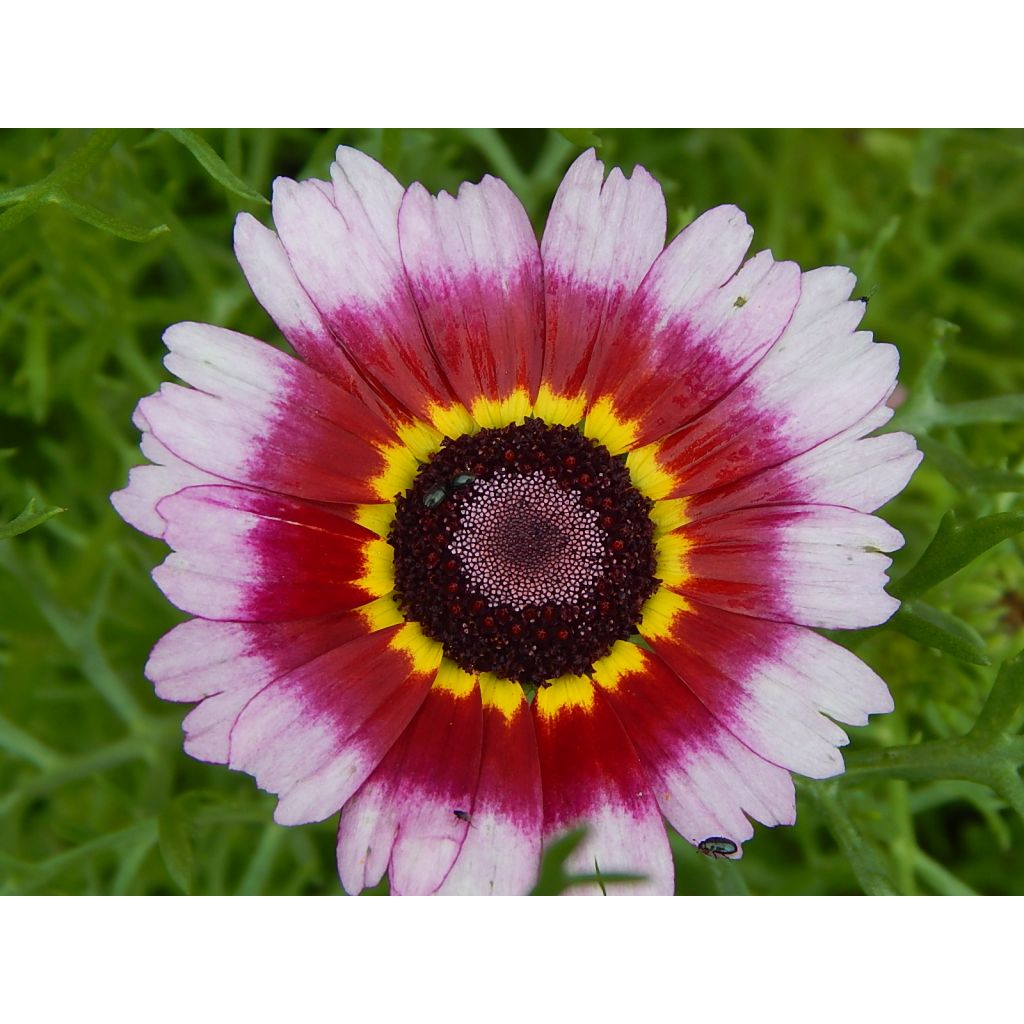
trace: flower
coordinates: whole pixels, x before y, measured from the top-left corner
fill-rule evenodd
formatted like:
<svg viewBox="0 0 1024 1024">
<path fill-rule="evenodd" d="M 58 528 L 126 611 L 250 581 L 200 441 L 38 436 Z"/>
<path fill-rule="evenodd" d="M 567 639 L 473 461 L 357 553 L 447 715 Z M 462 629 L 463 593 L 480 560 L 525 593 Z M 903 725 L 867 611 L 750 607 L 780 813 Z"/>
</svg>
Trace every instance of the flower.
<svg viewBox="0 0 1024 1024">
<path fill-rule="evenodd" d="M 898 352 L 857 330 L 864 304 L 849 299 L 855 278 L 843 267 L 802 271 L 764 251 L 742 262 L 753 234 L 738 208 L 723 205 L 698 217 L 666 247 L 663 192 L 646 170 L 609 173 L 589 150 L 566 173 L 539 245 L 523 207 L 504 183 L 491 177 L 435 198 L 419 183 L 405 189 L 373 159 L 342 146 L 327 181 L 275 182 L 272 232 L 245 213 L 236 221 L 235 252 L 253 291 L 300 358 L 221 327 L 183 322 L 166 331 L 166 367 L 190 387 L 167 383 L 136 408 L 146 464 L 111 498 L 124 520 L 172 547 L 153 579 L 174 604 L 193 616 L 155 646 L 145 671 L 163 699 L 199 703 L 184 720 L 188 754 L 247 772 L 279 798 L 275 820 L 291 826 L 339 814 L 338 865 L 343 887 L 355 893 L 389 875 L 393 893 L 524 893 L 534 883 L 543 842 L 582 822 L 590 829 L 568 865 L 582 872 L 634 872 L 646 880 L 607 891 L 672 893 L 673 865 L 663 819 L 703 853 L 738 857 L 755 819 L 771 827 L 796 820 L 791 771 L 819 779 L 843 771 L 841 727 L 893 709 L 885 683 L 851 653 L 812 630 L 881 624 L 899 604 L 882 590 L 899 534 L 871 513 L 903 488 L 921 457 L 908 434 L 870 435 L 890 418 Z"/>
</svg>

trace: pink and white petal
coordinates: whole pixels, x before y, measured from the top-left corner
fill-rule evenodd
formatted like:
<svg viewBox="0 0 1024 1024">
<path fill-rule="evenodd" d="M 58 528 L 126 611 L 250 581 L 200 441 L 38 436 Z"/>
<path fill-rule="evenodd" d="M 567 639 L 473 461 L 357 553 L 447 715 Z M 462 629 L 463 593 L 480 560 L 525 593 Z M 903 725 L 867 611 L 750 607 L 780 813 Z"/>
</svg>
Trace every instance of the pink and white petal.
<svg viewBox="0 0 1024 1024">
<path fill-rule="evenodd" d="M 156 511 L 156 505 L 165 497 L 189 486 L 223 483 L 223 479 L 198 469 L 177 457 L 152 434 L 150 425 L 142 411 L 139 403 L 133 412 L 133 422 L 142 433 L 140 444 L 142 454 L 154 465 L 141 465 L 130 470 L 128 486 L 111 494 L 111 503 L 122 518 L 132 526 L 152 537 L 163 538 L 166 522 Z"/>
<path fill-rule="evenodd" d="M 380 400 L 368 383 L 358 374 L 344 350 L 299 282 L 279 237 L 248 214 L 243 212 L 236 220 L 234 239 L 236 256 L 255 296 L 274 321 L 292 347 L 312 368 L 330 378 L 343 390 L 375 413 L 381 409 Z"/>
<path fill-rule="evenodd" d="M 403 758 L 408 740 L 405 734 L 399 737 L 378 766 L 341 810 L 337 838 L 336 857 L 339 876 L 343 888 L 349 895 L 356 895 L 379 884 L 387 871 L 398 830 L 398 809 L 393 798 L 398 778 L 398 768 Z"/>
<path fill-rule="evenodd" d="M 200 702 L 184 720 L 186 752 L 200 760 L 225 764 L 229 759 L 229 737 L 232 726 L 249 700 L 274 679 L 368 632 L 366 618 L 357 610 L 323 618 L 279 623 L 218 622 L 195 618 L 174 628 L 155 645 L 144 671 L 161 700 Z"/>
<path fill-rule="evenodd" d="M 187 487 L 209 483 L 213 480 L 211 476 L 176 459 L 174 465 L 142 465 L 130 469 L 127 487 L 111 494 L 111 502 L 118 513 L 127 523 L 151 537 L 160 538 L 165 534 L 166 522 L 156 511 L 156 506 L 162 499 Z"/>
<path fill-rule="evenodd" d="M 370 531 L 346 518 L 342 506 L 328 507 L 238 487 L 204 486 L 185 489 L 160 501 L 156 511 L 168 523 L 163 538 L 175 550 L 152 574 L 169 600 L 184 611 L 210 619 L 252 621 L 281 621 L 325 615 L 361 605 L 391 590 L 390 572 L 381 569 L 380 559 L 388 557 L 387 544 Z"/>
<path fill-rule="evenodd" d="M 480 768 L 482 721 L 480 694 L 476 679 L 448 662 L 443 662 L 433 686 L 406 732 L 343 811 L 339 825 L 338 864 L 343 886 L 353 894 L 379 881 L 385 865 L 390 865 L 391 891 L 397 895 L 430 895 L 439 888 L 457 857 L 468 832 L 467 809 L 472 806 Z"/>
<path fill-rule="evenodd" d="M 743 509 L 693 521 L 668 535 L 682 543 L 678 564 L 663 576 L 673 589 L 687 597 L 736 613 L 824 628 L 861 628 L 882 624 L 896 611 L 900 603 L 884 591 L 891 559 L 881 553 L 902 547 L 903 537 L 881 519 L 845 508 L 811 505 L 782 505 Z"/>
<path fill-rule="evenodd" d="M 795 822 L 795 792 L 789 772 L 759 757 L 721 725 L 657 655 L 621 641 L 609 657 L 595 665 L 595 676 L 639 754 L 662 813 L 683 837 L 695 845 L 710 837 L 727 837 L 739 846 L 754 833 L 747 814 L 768 826 Z"/>
<path fill-rule="evenodd" d="M 378 226 L 392 216 L 396 225 L 403 190 L 381 167 L 381 171 L 394 185 L 381 180 L 379 189 L 371 192 L 345 187 L 344 178 L 335 178 L 335 206 L 316 186 L 279 179 L 275 182 L 273 208 L 276 226 L 295 273 L 331 331 L 340 340 L 358 369 L 411 414 L 428 420 L 432 406 L 450 406 L 452 396 L 425 337 L 398 255 L 378 233 Z"/>
<path fill-rule="evenodd" d="M 796 264 L 774 262 L 770 252 L 762 252 L 745 263 L 738 273 L 709 291 L 684 287 L 677 293 L 668 283 L 661 265 L 673 250 L 672 245 L 656 263 L 634 299 L 616 339 L 603 356 L 590 390 L 601 416 L 602 399 L 612 407 L 617 420 L 630 423 L 630 446 L 646 444 L 688 423 L 735 387 L 779 338 L 791 320 L 800 295 L 800 271 Z M 722 247 L 728 253 L 730 233 L 724 229 Z M 691 272 L 690 281 L 711 279 Z"/>
<path fill-rule="evenodd" d="M 540 253 L 526 210 L 504 182 L 487 175 L 479 184 L 462 184 L 456 198 L 443 191 L 435 198 L 419 183 L 409 188 L 400 209 L 398 225 L 402 256 L 412 291 L 429 339 L 456 397 L 469 409 L 481 398 L 499 402 L 519 391 L 531 405 L 538 391 L 543 355 L 543 315 Z"/>
<path fill-rule="evenodd" d="M 339 146 L 331 170 L 332 182 L 327 188 L 333 202 L 348 222 L 360 224 L 360 230 L 371 230 L 379 245 L 391 260 L 397 263 L 401 261 L 398 228 L 398 213 L 404 193 L 402 185 L 378 162 L 364 153 L 351 147 Z"/>
<path fill-rule="evenodd" d="M 892 418 L 892 410 L 883 404 L 853 427 L 793 458 L 725 486 L 695 495 L 687 500 L 686 512 L 692 519 L 745 507 L 769 504 L 811 504 L 843 506 L 871 513 L 903 490 L 922 458 L 912 434 L 892 433 L 876 436 L 866 436 Z"/>
<path fill-rule="evenodd" d="M 189 390 L 170 383 L 140 402 L 140 412 L 157 438 L 179 458 L 203 470 L 242 483 L 322 501 L 380 501 L 374 481 L 387 473 L 388 460 L 379 448 L 397 442 L 389 425 L 361 402 L 302 363 L 257 340 L 205 324 L 177 324 L 164 334 L 170 352 L 164 361 L 170 370 L 198 390 Z"/>
<path fill-rule="evenodd" d="M 231 729 L 229 767 L 251 773 L 260 787 L 280 796 L 274 819 L 283 824 L 297 824 L 324 819 L 346 803 L 396 742 L 423 702 L 440 660 L 440 648 L 425 640 L 414 625 L 393 625 L 353 640 L 274 680 L 248 702 Z"/>
<path fill-rule="evenodd" d="M 604 179 L 604 166 L 589 149 L 570 166 L 553 200 L 541 244 L 545 305 L 544 383 L 552 394 L 573 398 L 582 393 L 594 351 L 615 332 L 621 314 L 665 244 L 666 209 L 661 187 L 643 167 L 636 167 L 628 180 L 617 167 Z"/>
<path fill-rule="evenodd" d="M 483 741 L 479 780 L 474 801 L 467 809 L 471 821 L 459 855 L 437 894 L 441 895 L 520 895 L 528 893 L 536 883 L 541 851 L 541 836 L 543 821 L 540 769 L 535 732 L 528 705 L 519 684 L 484 676 L 480 681 L 483 706 Z"/>
<path fill-rule="evenodd" d="M 648 779 L 635 750 L 602 692 L 590 680 L 569 676 L 538 690 L 533 705 L 543 788 L 545 842 L 579 826 L 587 825 L 588 835 L 566 862 L 567 871 L 577 874 L 622 872 L 643 875 L 644 882 L 608 884 L 607 895 L 671 895 L 674 890 L 673 864 L 664 825 Z M 600 895 L 599 885 L 574 886 L 569 892 L 575 895 Z"/>
<path fill-rule="evenodd" d="M 863 314 L 863 303 L 846 301 L 856 279 L 845 268 L 831 267 L 804 273 L 800 301 L 786 332 L 738 386 L 701 417 L 650 448 L 631 455 L 632 464 L 653 458 L 661 472 L 673 479 L 664 496 L 684 496 L 727 485 L 807 451 L 857 424 L 884 402 L 895 386 L 899 355 L 893 346 L 873 343 L 870 333 L 855 331 Z"/>
<path fill-rule="evenodd" d="M 472 808 L 480 770 L 482 735 L 482 714 L 480 692 L 476 680 L 453 666 L 445 666 L 412 724 L 393 797 L 398 813 L 398 834 L 391 855 L 389 874 L 392 892 L 398 895 L 429 895 L 439 888 L 459 855 L 470 824 L 454 811 Z"/>
<path fill-rule="evenodd" d="M 757 754 L 779 766 L 816 779 L 838 774 L 844 769 L 838 748 L 849 741 L 845 733 L 821 712 L 846 721 L 862 721 L 866 714 L 891 710 L 891 701 L 883 683 L 851 654 L 802 627 L 737 615 L 694 601 L 679 600 L 671 615 L 645 618 L 640 627 L 641 634 L 717 720 Z M 817 644 L 816 653 L 822 659 L 821 680 L 809 680 L 799 671 L 807 665 L 805 654 L 808 644 Z"/>
</svg>

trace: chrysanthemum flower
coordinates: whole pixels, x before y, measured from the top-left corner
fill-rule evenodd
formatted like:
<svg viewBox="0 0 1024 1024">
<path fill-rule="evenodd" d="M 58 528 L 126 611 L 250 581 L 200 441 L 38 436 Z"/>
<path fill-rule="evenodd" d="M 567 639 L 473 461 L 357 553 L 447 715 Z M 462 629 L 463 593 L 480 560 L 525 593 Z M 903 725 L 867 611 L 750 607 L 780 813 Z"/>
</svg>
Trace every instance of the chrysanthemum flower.
<svg viewBox="0 0 1024 1024">
<path fill-rule="evenodd" d="M 842 771 L 843 729 L 893 707 L 885 684 L 852 654 L 812 630 L 881 624 L 898 605 L 882 588 L 900 534 L 870 513 L 902 489 L 920 458 L 910 435 L 869 436 L 888 420 L 898 354 L 857 329 L 864 305 L 849 299 L 855 278 L 839 266 L 806 272 L 763 251 L 743 263 L 753 233 L 738 208 L 723 205 L 700 216 L 665 247 L 666 211 L 661 189 L 645 170 L 605 172 L 591 150 L 575 161 L 558 190 L 540 245 L 514 193 L 493 177 L 434 197 L 419 183 L 406 189 L 367 155 L 342 147 L 327 181 L 276 181 L 272 232 L 246 214 L 236 222 L 235 251 L 252 289 L 300 358 L 220 327 L 184 322 L 166 331 L 166 367 L 190 387 L 169 383 L 140 402 L 135 419 L 148 460 L 112 500 L 125 520 L 174 549 L 153 577 L 172 603 L 194 616 L 159 641 L 145 670 L 163 699 L 200 703 L 185 719 L 187 753 L 246 772 L 279 798 L 275 819 L 289 826 L 340 814 L 337 863 L 344 888 L 355 893 L 389 875 L 393 893 L 522 893 L 533 885 L 544 841 L 582 823 L 590 830 L 569 867 L 646 877 L 608 892 L 673 892 L 673 866 L 664 821 L 704 852 L 738 855 L 755 819 L 769 826 L 795 821 L 792 771 L 818 779 Z"/>
</svg>

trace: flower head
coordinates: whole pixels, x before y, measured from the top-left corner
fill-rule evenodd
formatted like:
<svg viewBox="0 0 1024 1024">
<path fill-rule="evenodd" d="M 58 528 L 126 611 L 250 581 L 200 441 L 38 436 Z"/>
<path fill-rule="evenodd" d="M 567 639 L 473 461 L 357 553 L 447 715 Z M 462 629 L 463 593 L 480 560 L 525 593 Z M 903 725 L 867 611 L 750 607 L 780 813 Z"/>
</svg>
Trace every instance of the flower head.
<svg viewBox="0 0 1024 1024">
<path fill-rule="evenodd" d="M 522 205 L 494 178 L 433 197 L 419 183 L 405 189 L 373 159 L 343 146 L 327 181 L 276 181 L 273 233 L 246 214 L 236 224 L 236 254 L 254 292 L 300 358 L 224 328 L 185 322 L 166 331 L 166 367 L 181 380 L 141 400 L 135 415 L 147 459 L 112 500 L 125 520 L 173 548 L 153 577 L 174 605 L 195 616 L 159 641 L 145 670 L 163 699 L 199 703 L 185 720 L 187 752 L 250 773 L 279 799 L 275 819 L 286 825 L 320 820 L 341 810 L 337 861 L 344 888 L 355 893 L 389 875 L 394 893 L 518 893 L 532 887 L 544 841 L 580 823 L 590 830 L 571 867 L 643 874 L 645 883 L 608 890 L 671 893 L 674 873 L 663 819 L 703 853 L 738 857 L 755 819 L 770 826 L 795 820 L 791 771 L 818 778 L 841 772 L 842 728 L 893 707 L 885 684 L 852 654 L 812 630 L 877 625 L 898 606 L 882 589 L 899 534 L 870 513 L 902 489 L 921 458 L 908 434 L 870 435 L 888 420 L 898 353 L 857 330 L 864 306 L 849 299 L 855 278 L 839 266 L 807 272 L 764 251 L 743 263 L 753 233 L 735 206 L 705 212 L 665 247 L 665 205 L 659 185 L 640 167 L 628 179 L 584 153 L 565 175 L 539 245 Z"/>
</svg>

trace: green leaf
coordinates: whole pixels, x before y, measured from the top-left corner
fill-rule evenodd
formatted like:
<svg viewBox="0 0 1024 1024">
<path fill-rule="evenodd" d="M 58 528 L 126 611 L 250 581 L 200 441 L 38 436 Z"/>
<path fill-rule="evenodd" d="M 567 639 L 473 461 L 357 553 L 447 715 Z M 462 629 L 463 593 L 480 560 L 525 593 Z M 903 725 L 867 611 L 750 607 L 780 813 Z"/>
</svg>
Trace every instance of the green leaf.
<svg viewBox="0 0 1024 1024">
<path fill-rule="evenodd" d="M 6 524 L 0 524 L 0 540 L 8 539 L 32 529 L 61 513 L 67 509 L 54 506 L 37 510 L 35 498 L 31 498 L 25 509 L 13 520 Z"/>
<path fill-rule="evenodd" d="M 970 664 L 987 665 L 991 663 L 982 637 L 968 624 L 953 616 L 920 601 L 905 602 L 886 625 L 921 644 L 944 652 Z"/>
<path fill-rule="evenodd" d="M 980 715 L 967 735 L 917 744 L 851 752 L 846 758 L 846 772 L 835 780 L 836 785 L 856 784 L 883 779 L 902 779 L 908 781 L 933 781 L 939 779 L 959 779 L 987 786 L 996 792 L 1024 819 L 1024 784 L 1019 769 L 1024 760 L 1024 737 L 1019 732 L 1024 711 L 1024 652 L 1003 663 Z"/>
<path fill-rule="evenodd" d="M 84 222 L 122 239 L 134 242 L 145 242 L 170 230 L 168 224 L 161 224 L 151 228 L 145 228 L 134 224 L 116 215 L 104 211 L 92 205 L 74 199 L 58 188 L 48 197 L 48 201 L 54 203 Z"/>
<path fill-rule="evenodd" d="M 45 202 L 51 201 L 52 196 L 72 185 L 79 183 L 112 146 L 121 133 L 121 129 L 99 129 L 92 132 L 83 144 L 76 150 L 58 167 L 48 175 L 31 185 L 12 190 L 4 194 L 4 203 L 16 203 L 0 216 L 0 231 L 12 228 L 28 218 Z"/>
<path fill-rule="evenodd" d="M 227 190 L 250 202 L 269 206 L 269 200 L 234 173 L 208 142 L 192 130 L 180 128 L 166 128 L 162 130 L 188 149 L 207 173 Z"/>
<path fill-rule="evenodd" d="M 592 147 L 600 150 L 603 145 L 603 139 L 590 128 L 559 128 L 555 130 L 575 146 L 584 149 Z"/>
<path fill-rule="evenodd" d="M 189 822 L 179 803 L 171 802 L 159 816 L 158 829 L 160 851 L 169 875 L 178 887 L 187 895 L 191 895 L 194 866 L 194 852 L 189 832 Z"/>
<path fill-rule="evenodd" d="M 882 855 L 864 836 L 851 817 L 839 793 L 835 782 L 830 781 L 809 787 L 837 844 L 851 866 L 859 884 L 867 895 L 898 895 L 897 890 L 892 881 L 890 872 Z"/>
<path fill-rule="evenodd" d="M 998 423 L 1024 421 L 1024 394 L 1009 394 L 951 404 L 941 404 L 935 412 L 934 423 L 944 426 L 962 426 L 981 423 Z"/>
<path fill-rule="evenodd" d="M 1016 493 L 1024 491 L 1024 475 L 1007 470 L 986 468 L 976 466 L 953 449 L 926 435 L 919 435 L 918 442 L 930 465 L 937 469 L 948 481 L 960 490 L 975 490 Z"/>
<path fill-rule="evenodd" d="M 944 516 L 934 537 L 916 564 L 889 588 L 892 595 L 903 600 L 922 594 L 960 570 L 995 545 L 1024 531 L 1024 512 L 999 513 L 961 525 L 957 524 L 955 514 L 951 511 Z"/>
<path fill-rule="evenodd" d="M 946 343 L 950 336 L 955 336 L 961 330 L 958 325 L 936 317 L 932 322 L 931 346 L 921 369 L 908 391 L 908 398 L 897 411 L 892 421 L 892 427 L 916 432 L 925 431 L 933 424 L 940 404 L 935 396 L 935 385 L 947 359 Z"/>
</svg>

